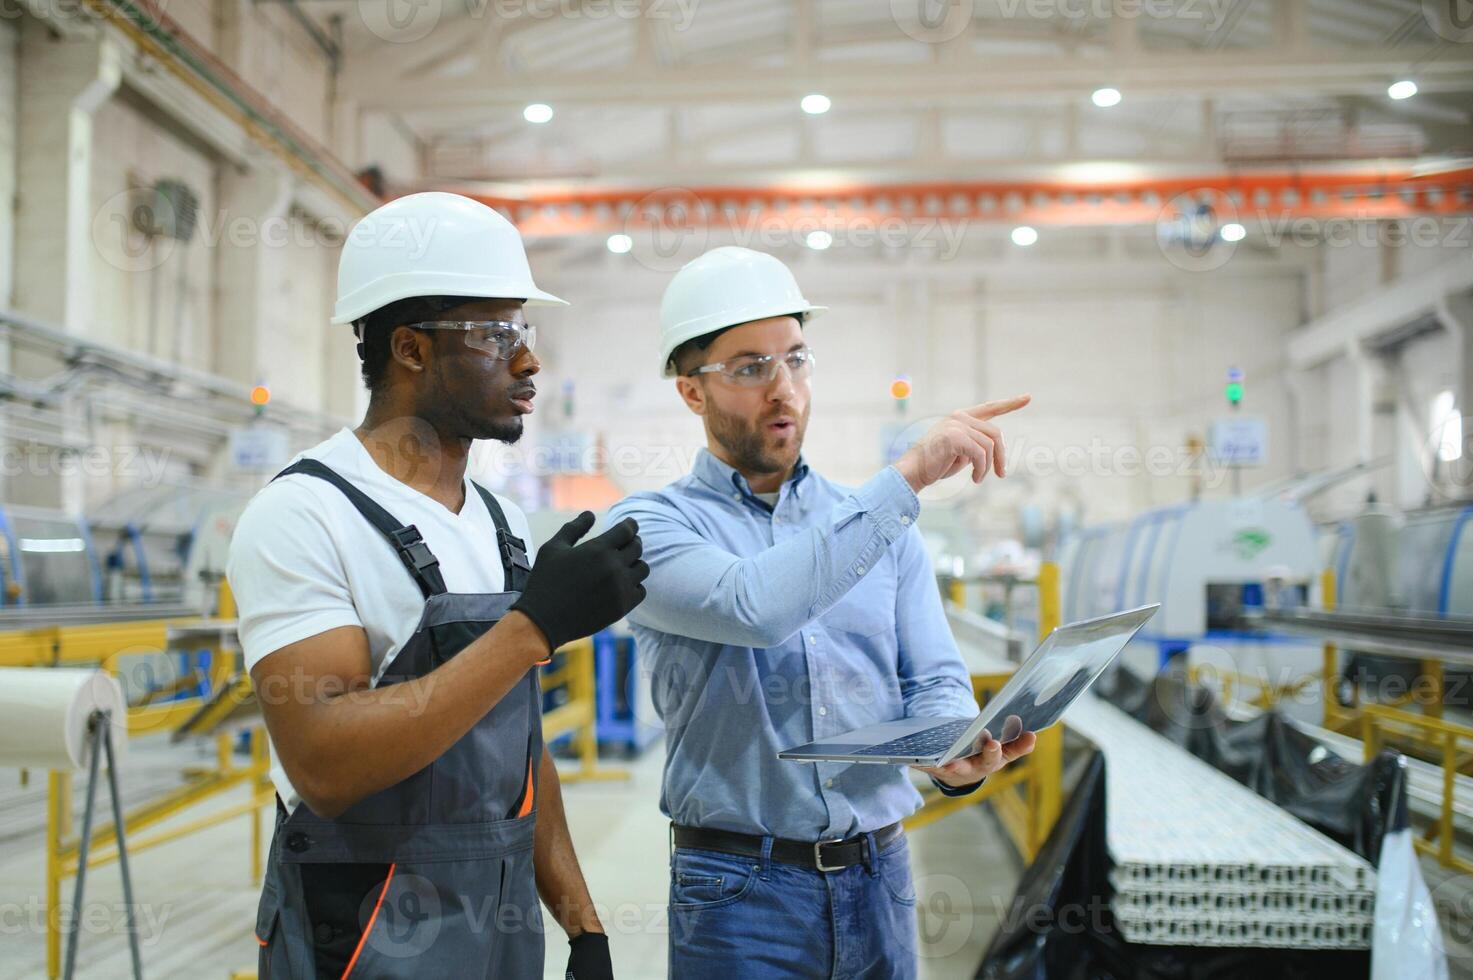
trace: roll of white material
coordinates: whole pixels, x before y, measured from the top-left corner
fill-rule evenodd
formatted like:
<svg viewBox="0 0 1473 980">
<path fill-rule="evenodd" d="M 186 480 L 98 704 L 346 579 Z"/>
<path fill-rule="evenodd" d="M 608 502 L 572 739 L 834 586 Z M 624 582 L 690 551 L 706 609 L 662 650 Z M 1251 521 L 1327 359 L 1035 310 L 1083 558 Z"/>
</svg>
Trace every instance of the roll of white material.
<svg viewBox="0 0 1473 980">
<path fill-rule="evenodd" d="M 88 720 L 94 710 L 111 711 L 114 755 L 120 761 L 125 750 L 127 730 L 126 707 L 118 680 L 101 670 L 32 667 L 28 668 L 0 668 L 0 767 L 20 767 L 52 769 L 75 769 L 89 764 L 86 743 Z"/>
</svg>

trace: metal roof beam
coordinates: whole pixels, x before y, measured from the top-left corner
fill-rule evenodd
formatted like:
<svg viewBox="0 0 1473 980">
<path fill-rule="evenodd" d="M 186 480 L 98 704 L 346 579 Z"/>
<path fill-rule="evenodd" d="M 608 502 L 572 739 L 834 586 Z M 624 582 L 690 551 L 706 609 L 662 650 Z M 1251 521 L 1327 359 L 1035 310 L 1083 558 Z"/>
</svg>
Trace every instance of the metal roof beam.
<svg viewBox="0 0 1473 980">
<path fill-rule="evenodd" d="M 1077 60 L 991 59 L 979 62 L 875 66 L 868 64 L 817 65 L 803 78 L 722 66 L 661 70 L 646 65 L 619 72 L 511 73 L 499 70 L 479 75 L 461 85 L 442 79 L 400 79 L 370 59 L 347 65 L 341 90 L 352 93 L 364 107 L 403 110 L 444 107 L 500 107 L 523 104 L 531 94 L 559 106 L 619 104 L 728 104 L 789 101 L 813 85 L 846 104 L 869 103 L 985 104 L 1068 100 L 1088 95 L 1107 73 L 1112 84 L 1136 98 L 1293 92 L 1297 95 L 1383 94 L 1388 81 L 1414 68 L 1422 91 L 1463 91 L 1473 88 L 1473 46 L 1441 46 L 1409 50 L 1304 51 L 1290 57 L 1280 49 L 1171 53 L 1142 52 L 1106 66 Z"/>
</svg>

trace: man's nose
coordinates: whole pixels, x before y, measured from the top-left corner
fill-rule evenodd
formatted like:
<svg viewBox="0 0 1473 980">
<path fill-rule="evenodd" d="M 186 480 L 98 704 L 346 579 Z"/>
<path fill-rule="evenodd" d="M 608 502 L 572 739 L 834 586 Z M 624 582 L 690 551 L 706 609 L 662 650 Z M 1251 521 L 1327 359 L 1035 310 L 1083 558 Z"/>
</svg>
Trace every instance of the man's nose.
<svg viewBox="0 0 1473 980">
<path fill-rule="evenodd" d="M 540 362 L 534 353 L 524 345 L 513 358 L 510 367 L 512 375 L 516 377 L 528 377 L 540 372 Z"/>
<path fill-rule="evenodd" d="M 779 362 L 774 377 L 767 390 L 767 400 L 780 402 L 789 400 L 794 393 L 794 384 L 791 372 L 785 362 Z"/>
</svg>

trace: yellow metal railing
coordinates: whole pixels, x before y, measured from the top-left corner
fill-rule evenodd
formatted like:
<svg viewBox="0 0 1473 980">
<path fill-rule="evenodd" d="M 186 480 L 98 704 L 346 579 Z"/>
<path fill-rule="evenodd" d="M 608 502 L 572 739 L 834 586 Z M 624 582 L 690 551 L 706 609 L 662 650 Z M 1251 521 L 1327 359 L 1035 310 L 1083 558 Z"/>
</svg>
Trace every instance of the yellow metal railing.
<svg viewBox="0 0 1473 980">
<path fill-rule="evenodd" d="M 1473 874 L 1473 864 L 1454 854 L 1453 822 L 1456 776 L 1473 770 L 1473 728 L 1442 720 L 1443 674 L 1441 661 L 1421 660 L 1418 680 L 1405 693 L 1383 702 L 1366 702 L 1352 688 L 1347 704 L 1340 703 L 1340 652 L 1335 643 L 1326 641 L 1321 648 L 1321 670 L 1284 682 L 1195 665 L 1188 670 L 1192 681 L 1199 682 L 1209 674 L 1218 680 L 1224 703 L 1244 691 L 1253 692 L 1242 701 L 1263 710 L 1271 709 L 1281 700 L 1299 695 L 1316 685 L 1320 686 L 1324 729 L 1361 739 L 1367 762 L 1387 745 L 1439 766 L 1443 774 L 1439 817 L 1416 842 L 1417 848 L 1451 869 Z M 1332 611 L 1337 605 L 1337 581 L 1334 571 L 1326 569 L 1321 576 L 1322 608 Z"/>
<path fill-rule="evenodd" d="M 251 878 L 259 881 L 263 869 L 259 811 L 273 800 L 274 790 L 269 777 L 269 753 L 264 727 L 258 724 L 250 727 L 251 757 L 244 765 L 233 761 L 231 732 L 215 733 L 216 757 L 213 765 L 186 770 L 184 784 L 123 814 L 129 854 L 141 852 L 246 815 L 251 827 Z M 197 623 L 198 618 L 36 629 L 0 634 L 0 664 L 43 667 L 64 664 L 97 663 L 103 670 L 116 675 L 121 659 L 145 651 L 166 651 L 169 627 Z M 47 975 L 55 979 L 61 972 L 61 893 L 64 881 L 80 871 L 80 839 L 73 834 L 72 772 L 52 770 L 48 779 L 47 873 Z M 130 736 L 174 730 L 196 714 L 207 699 L 244 678 L 235 654 L 217 647 L 212 652 L 205 695 L 158 703 L 147 698 L 128 711 L 127 723 Z M 87 866 L 90 870 L 118 860 L 116 827 L 111 822 L 94 829 Z M 145 835 L 139 833 L 166 823 L 185 811 L 242 787 L 249 789 L 248 798 Z M 222 619 L 234 618 L 235 606 L 227 584 L 221 581 L 217 610 Z"/>
<path fill-rule="evenodd" d="M 543 715 L 543 734 L 546 741 L 570 732 L 580 766 L 573 771 L 559 771 L 559 781 L 566 783 L 590 780 L 625 780 L 631 777 L 627 769 L 615 767 L 601 767 L 598 762 L 595 662 L 593 639 L 589 637 L 577 640 L 559 649 L 556 667 L 543 669 L 540 679 L 544 691 L 564 687 L 567 693 L 567 701 Z"/>
<path fill-rule="evenodd" d="M 1259 677 L 1221 669 L 1211 664 L 1191 664 L 1187 670 L 1188 680 L 1195 685 L 1201 685 L 1209 681 L 1216 682 L 1220 700 L 1225 704 L 1234 700 L 1240 700 L 1253 707 L 1265 710 L 1273 707 L 1283 700 L 1298 696 L 1308 689 L 1320 683 L 1320 675 L 1316 673 L 1307 674 L 1287 682 L 1279 683 L 1264 677 Z"/>
<path fill-rule="evenodd" d="M 1352 691 L 1350 705 L 1340 705 L 1337 693 L 1339 678 L 1338 649 L 1334 643 L 1327 642 L 1323 645 L 1321 674 L 1323 697 L 1323 727 L 1346 734 L 1354 734 L 1359 724 L 1361 707 L 1358 692 Z M 1419 707 L 1421 716 L 1439 718 L 1443 716 L 1444 690 L 1443 663 L 1437 660 L 1425 659 L 1419 661 L 1418 679 L 1405 694 L 1381 704 L 1398 707 L 1414 703 Z M 1334 571 L 1328 568 L 1321 574 L 1322 606 L 1325 610 L 1333 610 L 1337 603 L 1337 583 Z"/>
<path fill-rule="evenodd" d="M 239 765 L 233 758 L 231 732 L 215 733 L 216 757 L 213 765 L 186 769 L 184 784 L 123 814 L 124 828 L 131 855 L 244 816 L 250 819 L 251 881 L 261 881 L 264 855 L 259 812 L 274 801 L 267 736 L 263 724 L 250 727 L 250 761 Z M 193 617 L 187 619 L 48 627 L 0 633 L 0 666 L 52 666 L 94 663 L 116 675 L 123 658 L 143 652 L 164 652 L 168 647 L 168 628 L 200 622 Z M 543 716 L 543 731 L 547 740 L 571 732 L 579 761 L 578 769 L 559 774 L 562 781 L 629 779 L 628 770 L 598 765 L 594 647 L 589 637 L 560 648 L 557 667 L 543 671 L 540 679 L 545 691 L 565 687 L 568 700 Z M 73 833 L 72 772 L 51 771 L 48 783 L 47 875 L 47 974 L 54 979 L 61 974 L 61 899 L 64 882 L 79 872 L 80 840 Z M 251 694 L 249 677 L 239 668 L 238 657 L 217 648 L 211 655 L 204 696 L 161 702 L 147 695 L 127 712 L 129 735 L 174 731 L 192 718 L 196 727 L 207 731 L 212 726 L 196 717 L 205 701 L 215 696 L 221 718 Z M 95 829 L 86 865 L 90 870 L 117 861 L 116 830 L 110 822 Z M 157 829 L 183 812 L 246 786 L 250 796 L 185 822 Z M 233 620 L 237 611 L 227 583 L 221 582 L 216 613 L 221 620 Z"/>
<path fill-rule="evenodd" d="M 1439 816 L 1414 843 L 1419 852 L 1433 855 L 1443 866 L 1467 874 L 1473 874 L 1473 863 L 1455 854 L 1454 817 L 1455 783 L 1460 767 L 1460 746 L 1473 746 L 1473 728 L 1434 717 L 1419 715 L 1381 705 L 1367 704 L 1360 707 L 1359 720 L 1366 762 L 1374 759 L 1388 734 L 1397 734 L 1411 738 L 1423 745 L 1437 746 L 1442 779 Z"/>
<path fill-rule="evenodd" d="M 1063 727 L 1061 722 L 1037 733 L 1037 744 L 1030 758 L 1035 777 L 1030 781 L 1028 798 L 1032 835 L 1028 852 L 1030 860 L 1039 852 L 1062 811 L 1062 783 Z M 1038 636 L 1040 642 L 1061 623 L 1060 569 L 1056 562 L 1045 562 L 1040 566 L 1038 574 L 1039 611 Z"/>
</svg>

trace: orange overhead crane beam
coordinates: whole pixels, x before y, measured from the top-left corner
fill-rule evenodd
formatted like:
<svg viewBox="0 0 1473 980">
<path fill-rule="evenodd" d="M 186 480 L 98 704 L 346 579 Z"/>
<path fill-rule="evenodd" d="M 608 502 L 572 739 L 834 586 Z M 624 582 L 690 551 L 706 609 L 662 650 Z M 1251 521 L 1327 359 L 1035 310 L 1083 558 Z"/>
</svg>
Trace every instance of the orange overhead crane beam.
<svg viewBox="0 0 1473 980">
<path fill-rule="evenodd" d="M 1418 177 L 1407 171 L 1347 172 L 1272 172 L 1144 179 L 1096 183 L 1020 182 L 921 183 L 888 185 L 862 184 L 827 187 L 683 187 L 569 190 L 533 190 L 522 196 L 470 194 L 505 212 L 529 238 L 642 232 L 728 226 L 734 231 L 772 226 L 817 230 L 835 225 L 933 221 L 939 220 L 1041 225 L 1134 225 L 1173 221 L 1206 205 L 1218 221 L 1270 227 L 1298 219 L 1383 220 L 1473 214 L 1473 168 Z"/>
</svg>

